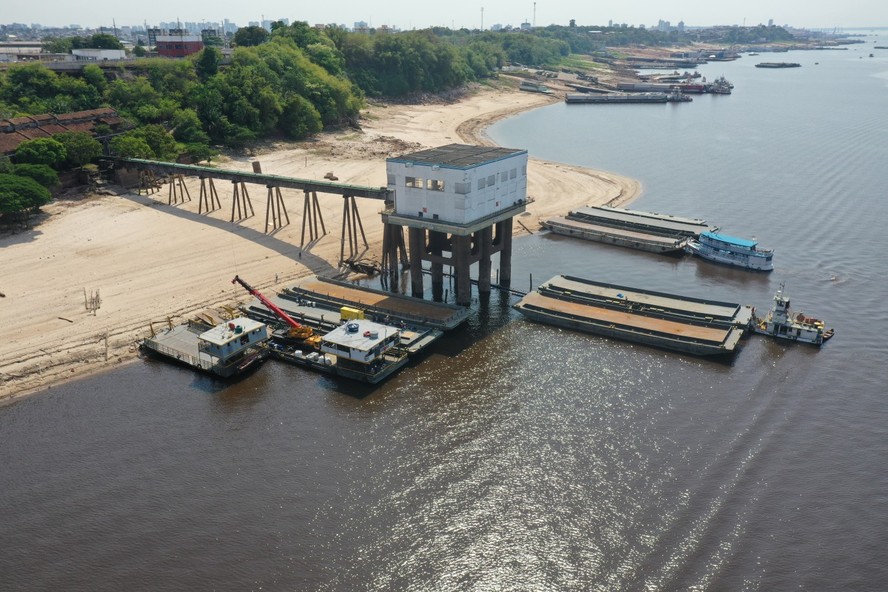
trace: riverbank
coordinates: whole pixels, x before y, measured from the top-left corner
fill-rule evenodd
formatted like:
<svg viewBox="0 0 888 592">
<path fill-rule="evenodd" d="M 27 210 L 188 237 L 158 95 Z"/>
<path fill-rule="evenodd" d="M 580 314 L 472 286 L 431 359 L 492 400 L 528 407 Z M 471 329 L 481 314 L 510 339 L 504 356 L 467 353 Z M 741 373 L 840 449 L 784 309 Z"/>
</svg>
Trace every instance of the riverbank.
<svg viewBox="0 0 888 592">
<path fill-rule="evenodd" d="M 265 188 L 249 186 L 256 216 L 234 224 L 230 222 L 231 191 L 221 183 L 217 187 L 223 208 L 209 215 L 197 215 L 199 183 L 196 179 L 186 180 L 192 202 L 169 207 L 167 186 L 151 196 L 114 188 L 115 195 L 88 195 L 81 199 L 57 201 L 44 208 L 44 220 L 31 230 L 0 238 L 0 314 L 7 338 L 0 342 L 0 401 L 48 388 L 64 380 L 111 368 L 137 357 L 137 344 L 149 331 L 149 324 L 179 323 L 203 310 L 249 300 L 249 295 L 229 282 L 237 273 L 262 290 L 274 291 L 294 279 L 312 274 L 332 274 L 338 271 L 342 206 L 338 197 L 318 195 L 328 234 L 304 250 L 300 249 L 302 192 L 283 191 L 292 224 L 265 235 Z M 491 144 L 483 130 L 499 119 L 553 102 L 550 96 L 520 92 L 504 85 L 499 88 L 479 88 L 457 101 L 406 105 L 373 104 L 363 114 L 363 129 L 322 134 L 308 143 L 267 145 L 253 156 L 213 160 L 221 169 L 252 170 L 252 161 L 259 161 L 265 173 L 320 180 L 330 173 L 344 183 L 378 186 L 386 185 L 385 158 L 415 150 L 450 143 Z M 588 204 L 627 204 L 641 193 L 640 183 L 627 177 L 531 158 L 528 168 L 528 194 L 535 200 L 516 223 L 515 234 L 536 228 L 538 219 Z M 378 217 L 381 204 L 373 200 L 357 200 L 372 259 L 379 258 L 383 229 Z M 86 312 L 85 298 L 98 293 L 102 304 L 95 314 Z"/>
</svg>

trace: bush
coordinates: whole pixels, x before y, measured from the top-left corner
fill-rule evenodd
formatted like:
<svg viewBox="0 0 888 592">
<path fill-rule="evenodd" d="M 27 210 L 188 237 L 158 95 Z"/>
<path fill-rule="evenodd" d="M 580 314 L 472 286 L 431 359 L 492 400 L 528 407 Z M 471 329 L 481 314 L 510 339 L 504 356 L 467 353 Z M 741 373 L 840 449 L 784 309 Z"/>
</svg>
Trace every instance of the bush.
<svg viewBox="0 0 888 592">
<path fill-rule="evenodd" d="M 51 189 L 59 184 L 59 177 L 55 170 L 46 165 L 26 164 L 16 164 L 13 169 L 13 174 L 23 177 L 27 177 L 35 181 L 47 189 Z"/>
</svg>

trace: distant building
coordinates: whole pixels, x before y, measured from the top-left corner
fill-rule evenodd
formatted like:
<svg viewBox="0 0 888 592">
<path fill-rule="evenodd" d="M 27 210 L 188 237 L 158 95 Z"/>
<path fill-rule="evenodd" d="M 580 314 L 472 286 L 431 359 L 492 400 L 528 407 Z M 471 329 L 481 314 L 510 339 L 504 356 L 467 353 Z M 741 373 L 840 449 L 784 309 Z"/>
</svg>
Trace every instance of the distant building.
<svg viewBox="0 0 888 592">
<path fill-rule="evenodd" d="M 199 52 L 203 49 L 204 44 L 200 36 L 180 35 L 166 35 L 157 37 L 156 46 L 157 56 L 174 58 L 183 57 Z"/>
<path fill-rule="evenodd" d="M 126 55 L 125 50 L 111 49 L 99 49 L 87 48 L 85 49 L 75 49 L 71 51 L 76 61 L 96 61 L 119 60 L 125 59 Z"/>
</svg>

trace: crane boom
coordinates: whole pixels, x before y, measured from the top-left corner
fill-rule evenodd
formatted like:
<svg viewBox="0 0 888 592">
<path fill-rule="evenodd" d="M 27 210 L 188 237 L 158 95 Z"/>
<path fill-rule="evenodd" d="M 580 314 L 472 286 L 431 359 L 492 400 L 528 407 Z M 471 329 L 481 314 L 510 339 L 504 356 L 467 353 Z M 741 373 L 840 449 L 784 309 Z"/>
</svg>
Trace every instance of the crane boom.
<svg viewBox="0 0 888 592">
<path fill-rule="evenodd" d="M 257 298 L 268 308 L 272 311 L 280 318 L 286 322 L 292 329 L 299 330 L 309 329 L 300 324 L 292 318 L 285 312 L 242 279 L 236 275 L 231 283 L 238 283 L 252 295 Z"/>
</svg>

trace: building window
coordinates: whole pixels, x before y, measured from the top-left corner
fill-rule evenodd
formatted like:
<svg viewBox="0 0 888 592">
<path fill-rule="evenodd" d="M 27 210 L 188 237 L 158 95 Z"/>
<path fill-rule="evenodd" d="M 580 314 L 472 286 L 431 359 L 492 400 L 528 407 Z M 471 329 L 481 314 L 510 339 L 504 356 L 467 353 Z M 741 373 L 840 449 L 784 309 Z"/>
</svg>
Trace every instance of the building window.
<svg viewBox="0 0 888 592">
<path fill-rule="evenodd" d="M 508 179 L 508 171 L 503 171 L 500 175 L 500 179 L 502 182 L 506 182 Z"/>
<path fill-rule="evenodd" d="M 405 182 L 407 187 L 416 188 L 423 188 L 424 184 L 422 178 L 414 177 L 406 177 Z"/>
<path fill-rule="evenodd" d="M 428 190 L 443 192 L 445 186 L 444 181 L 433 179 L 428 180 Z"/>
<path fill-rule="evenodd" d="M 510 179 L 515 179 L 517 174 L 517 169 L 513 168 L 510 172 Z"/>
<path fill-rule="evenodd" d="M 484 189 L 486 185 L 485 178 L 484 179 L 483 177 L 478 179 L 478 190 Z"/>
<path fill-rule="evenodd" d="M 387 182 L 389 186 L 394 186 L 396 182 L 396 176 L 393 174 L 388 174 L 387 177 Z"/>
<path fill-rule="evenodd" d="M 494 186 L 496 182 L 496 175 L 489 175 L 487 179 L 487 185 L 490 186 Z"/>
<path fill-rule="evenodd" d="M 454 188 L 455 193 L 463 195 L 468 194 L 471 190 L 471 183 L 455 183 Z"/>
</svg>

